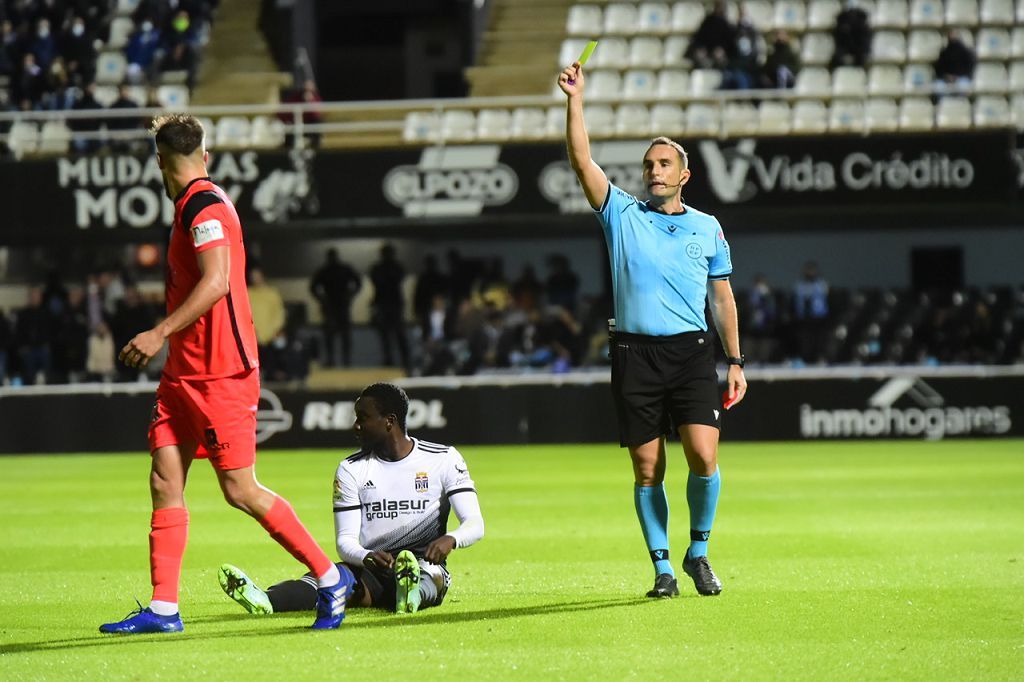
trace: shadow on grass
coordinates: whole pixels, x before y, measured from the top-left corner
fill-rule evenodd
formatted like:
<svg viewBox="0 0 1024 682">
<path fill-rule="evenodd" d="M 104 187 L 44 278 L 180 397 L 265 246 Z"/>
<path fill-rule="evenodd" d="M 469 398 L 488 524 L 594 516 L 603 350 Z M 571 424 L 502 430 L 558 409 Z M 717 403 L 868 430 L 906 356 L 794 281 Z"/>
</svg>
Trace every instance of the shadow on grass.
<svg viewBox="0 0 1024 682">
<path fill-rule="evenodd" d="M 358 610 L 362 613 L 380 614 L 380 617 L 363 622 L 348 622 L 342 625 L 342 630 L 365 629 L 384 627 L 411 627 L 438 624 L 496 620 L 553 614 L 603 610 L 655 602 L 644 598 L 620 598 L 603 600 L 563 602 L 519 607 L 499 608 L 453 613 L 443 609 L 431 610 L 411 616 L 398 617 L 379 610 Z M 126 636 L 122 635 L 94 635 L 50 640 L 15 643 L 0 645 L 0 655 L 138 644 L 171 643 L 192 640 L 214 640 L 243 636 L 247 638 L 256 637 L 307 634 L 310 627 L 305 624 L 274 629 L 195 633 L 188 632 L 170 635 L 160 634 Z M 255 620 L 247 614 L 225 614 L 186 619 L 186 627 L 195 623 L 218 623 Z M 295 620 L 301 613 L 280 614 L 280 619 Z M 276 618 L 272 616 L 258 619 L 264 621 Z"/>
</svg>

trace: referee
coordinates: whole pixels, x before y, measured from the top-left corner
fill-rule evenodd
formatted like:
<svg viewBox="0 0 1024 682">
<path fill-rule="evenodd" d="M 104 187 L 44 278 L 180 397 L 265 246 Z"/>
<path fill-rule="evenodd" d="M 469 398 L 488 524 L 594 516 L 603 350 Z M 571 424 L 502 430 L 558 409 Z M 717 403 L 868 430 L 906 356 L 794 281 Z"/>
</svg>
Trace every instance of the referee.
<svg viewBox="0 0 1024 682">
<path fill-rule="evenodd" d="M 616 326 L 612 344 L 612 383 L 622 446 L 628 447 L 633 466 L 635 507 L 655 571 L 655 583 L 648 597 L 672 597 L 680 594 L 669 556 L 668 527 L 669 508 L 664 483 L 666 466 L 665 437 L 675 430 L 681 441 L 690 471 L 686 486 L 690 516 L 690 543 L 682 565 L 701 595 L 717 595 L 722 588 L 707 559 L 707 545 L 719 498 L 720 482 L 717 454 L 722 405 L 719 401 L 714 355 L 705 315 L 709 281 L 713 314 L 728 360 L 728 406 L 741 401 L 746 391 L 735 302 L 729 279 L 732 269 L 728 243 L 716 218 L 684 204 L 680 192 L 691 176 L 684 147 L 665 137 L 654 138 L 643 158 L 642 175 L 647 196 L 645 202 L 613 185 L 592 158 L 583 113 L 584 74 L 578 62 L 562 70 L 557 82 L 567 97 L 566 135 L 569 160 L 603 229 L 611 265 Z"/>
</svg>

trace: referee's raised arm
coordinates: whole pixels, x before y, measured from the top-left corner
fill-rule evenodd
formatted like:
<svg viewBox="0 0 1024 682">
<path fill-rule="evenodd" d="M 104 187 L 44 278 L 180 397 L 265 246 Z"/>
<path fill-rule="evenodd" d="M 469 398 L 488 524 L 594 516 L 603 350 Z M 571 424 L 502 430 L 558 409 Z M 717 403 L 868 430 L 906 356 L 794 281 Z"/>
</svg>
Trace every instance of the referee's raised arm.
<svg viewBox="0 0 1024 682">
<path fill-rule="evenodd" d="M 580 62 L 575 62 L 570 66 L 565 68 L 558 77 L 559 88 L 567 95 L 566 137 L 569 161 L 576 173 L 591 206 L 596 209 L 602 209 L 609 190 L 609 183 L 604 172 L 591 158 L 589 139 L 584 120 L 583 108 L 584 75 Z"/>
</svg>

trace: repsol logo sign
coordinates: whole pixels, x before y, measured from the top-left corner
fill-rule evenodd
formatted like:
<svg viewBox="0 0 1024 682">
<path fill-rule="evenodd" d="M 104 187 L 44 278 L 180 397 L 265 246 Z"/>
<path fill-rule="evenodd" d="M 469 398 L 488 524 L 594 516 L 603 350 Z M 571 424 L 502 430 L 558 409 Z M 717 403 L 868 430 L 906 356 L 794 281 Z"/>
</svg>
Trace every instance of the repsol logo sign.
<svg viewBox="0 0 1024 682">
<path fill-rule="evenodd" d="M 385 175 L 382 187 L 383 193 L 388 202 L 401 209 L 405 215 L 413 217 L 457 215 L 479 215 L 484 206 L 504 205 L 515 197 L 519 186 L 518 176 L 512 168 L 498 161 L 501 148 L 496 145 L 431 148 L 424 149 L 417 165 L 404 165 L 393 168 Z"/>
<path fill-rule="evenodd" d="M 383 519 L 397 519 L 399 515 L 417 512 L 421 513 L 427 510 L 429 503 L 427 499 L 411 500 L 390 500 L 385 498 L 379 501 L 366 502 L 362 505 L 366 520 Z"/>
<path fill-rule="evenodd" d="M 725 203 L 741 203 L 751 199 L 761 192 L 783 191 L 799 193 L 814 192 L 882 190 L 900 191 L 905 190 L 964 189 L 971 187 L 975 176 L 975 168 L 969 159 L 951 157 L 946 153 L 927 151 L 908 158 L 898 151 L 879 158 L 860 151 L 849 153 L 838 162 L 817 159 L 810 154 L 797 157 L 781 154 L 762 156 L 755 153 L 756 140 L 744 139 L 732 147 L 724 148 L 715 141 L 701 141 L 699 146 L 711 187 L 718 198 Z"/>
<path fill-rule="evenodd" d="M 947 406 L 942 396 L 920 379 L 908 377 L 891 379 L 869 398 L 867 409 L 817 409 L 808 403 L 800 405 L 800 431 L 803 438 L 911 437 L 938 440 L 948 436 L 999 435 L 1008 433 L 1012 426 L 1011 409 L 1005 405 L 973 406 Z M 894 402 L 906 395 L 915 405 L 894 408 Z"/>
<path fill-rule="evenodd" d="M 354 401 L 309 401 L 304 408 L 301 422 L 304 431 L 344 431 L 351 430 L 355 420 Z M 433 400 L 427 401 L 412 399 L 409 404 L 409 411 L 407 417 L 407 428 L 411 430 L 426 428 L 436 429 L 445 427 L 447 422 L 444 412 L 444 405 L 442 400 Z"/>
</svg>

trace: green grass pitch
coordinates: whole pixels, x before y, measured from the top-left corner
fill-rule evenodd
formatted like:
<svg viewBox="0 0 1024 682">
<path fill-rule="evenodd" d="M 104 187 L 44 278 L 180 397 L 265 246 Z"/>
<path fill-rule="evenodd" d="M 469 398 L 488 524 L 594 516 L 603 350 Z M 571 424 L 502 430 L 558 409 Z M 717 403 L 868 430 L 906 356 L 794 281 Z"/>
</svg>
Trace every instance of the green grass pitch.
<svg viewBox="0 0 1024 682">
<path fill-rule="evenodd" d="M 220 563 L 234 562 L 263 584 L 300 575 L 304 571 L 251 520 L 223 503 L 208 463 L 195 462 L 188 492 L 192 523 L 182 582 L 184 634 L 128 637 L 101 636 L 96 627 L 125 615 L 138 599 L 149 600 L 147 459 L 145 455 L 0 457 L 0 679 L 174 679 L 241 680 L 388 678 L 437 679 L 781 679 L 1008 680 L 1024 676 L 1024 441 L 722 444 L 723 491 L 709 555 L 725 587 L 721 597 L 699 598 L 680 569 L 682 598 L 655 602 L 642 597 L 653 577 L 632 506 L 631 472 L 625 452 L 613 446 L 462 447 L 480 491 L 488 531 L 482 543 L 451 555 L 454 583 L 445 606 L 408 617 L 354 609 L 338 632 L 310 632 L 311 613 L 252 618 L 222 594 L 215 578 Z M 333 470 L 347 450 L 262 452 L 257 470 L 262 482 L 288 498 L 311 530 L 333 557 L 330 499 Z M 681 559 L 687 534 L 684 463 L 678 445 L 671 450 L 668 478 L 675 564 Z"/>
</svg>

